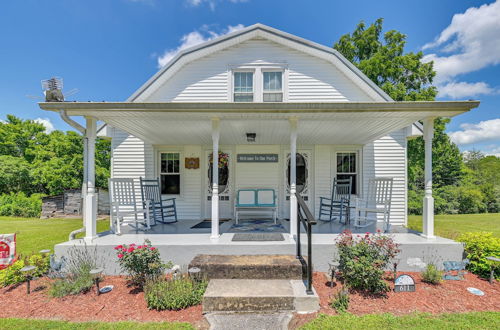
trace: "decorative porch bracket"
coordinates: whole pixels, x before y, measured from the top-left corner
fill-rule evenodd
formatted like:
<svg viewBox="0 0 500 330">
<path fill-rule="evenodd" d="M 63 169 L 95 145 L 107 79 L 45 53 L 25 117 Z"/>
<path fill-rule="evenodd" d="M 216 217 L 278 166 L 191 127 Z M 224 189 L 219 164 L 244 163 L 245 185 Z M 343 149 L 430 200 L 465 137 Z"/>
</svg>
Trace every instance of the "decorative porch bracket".
<svg viewBox="0 0 500 330">
<path fill-rule="evenodd" d="M 290 133 L 290 183 L 289 181 L 290 189 L 290 236 L 293 238 L 297 231 L 297 216 L 296 177 L 296 163 L 297 141 L 297 134 L 298 120 L 295 116 L 289 119 L 291 135 Z"/>
<path fill-rule="evenodd" d="M 434 199 L 432 195 L 432 143 L 434 132 L 434 117 L 430 117 L 423 120 L 424 131 L 423 133 L 425 148 L 425 164 L 424 168 L 425 186 L 425 193 L 423 201 L 423 232 L 421 235 L 429 239 L 435 238 L 434 233 Z"/>
<path fill-rule="evenodd" d="M 220 132 L 220 122 L 219 118 L 212 118 L 212 140 L 213 144 L 212 165 L 212 187 L 211 210 L 211 239 L 219 239 L 219 197 L 218 184 L 219 178 L 218 163 L 218 155 Z"/>
</svg>

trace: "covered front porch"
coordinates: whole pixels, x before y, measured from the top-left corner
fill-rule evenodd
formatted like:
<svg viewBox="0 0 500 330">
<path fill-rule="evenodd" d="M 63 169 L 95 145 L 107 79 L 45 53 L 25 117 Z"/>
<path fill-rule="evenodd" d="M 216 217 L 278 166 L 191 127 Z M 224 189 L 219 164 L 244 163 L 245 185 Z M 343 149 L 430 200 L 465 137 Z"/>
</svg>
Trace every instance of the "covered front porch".
<svg viewBox="0 0 500 330">
<path fill-rule="evenodd" d="M 205 151 L 216 160 L 221 149 L 233 146 L 234 153 L 238 152 L 237 146 L 250 145 L 254 148 L 264 150 L 269 146 L 279 146 L 281 158 L 289 157 L 289 170 L 284 183 L 275 186 L 281 204 L 280 231 L 289 234 L 291 240 L 297 231 L 297 202 L 294 195 L 298 192 L 296 165 L 298 149 L 314 146 L 335 145 L 361 148 L 384 136 L 399 130 L 415 129 L 412 125 L 419 120 L 423 122 L 423 133 L 425 141 L 425 177 L 426 193 L 424 198 L 423 229 L 422 238 L 434 239 L 432 184 L 432 151 L 433 121 L 435 117 L 444 116 L 451 117 L 476 107 L 478 102 L 469 101 L 465 102 L 453 102 L 315 103 L 140 103 L 129 102 L 109 103 L 40 103 L 44 110 L 59 111 L 64 119 L 85 134 L 85 150 L 84 161 L 86 166 L 84 187 L 85 203 L 84 213 L 85 225 L 85 242 L 90 243 L 99 241 L 96 231 L 96 221 L 94 147 L 98 120 L 136 137 L 155 150 L 174 149 L 179 146 L 198 145 L 203 160 Z M 206 163 L 202 171 L 209 171 L 212 165 L 207 197 L 204 193 L 187 208 L 208 210 L 207 218 L 201 211 L 198 220 L 185 218 L 174 225 L 159 225 L 151 229 L 146 235 L 193 234 L 209 232 L 210 238 L 215 243 L 220 242 L 225 235 L 234 232 L 234 220 L 221 221 L 221 205 L 225 203 L 233 204 L 236 186 L 229 192 L 220 191 L 218 162 Z M 316 225 L 314 231 L 318 233 L 338 233 L 345 229 L 361 232 L 376 231 L 380 227 L 378 222 L 368 228 L 360 229 L 329 222 Z M 392 159 L 373 160 L 370 170 L 373 177 L 384 175 L 383 166 L 378 168 L 376 162 L 391 163 Z M 314 209 L 316 200 L 325 193 L 315 188 L 309 196 L 310 209 Z M 360 181 L 357 194 L 362 197 L 368 173 L 360 173 Z M 331 187 L 331 177 L 322 178 L 320 173 L 316 173 L 316 183 Z M 74 122 L 69 116 L 83 116 L 87 119 L 85 128 Z M 204 218 L 210 219 L 209 228 L 192 228 Z M 143 176 L 158 176 L 157 170 L 139 172 L 135 179 Z M 254 134 L 256 140 L 248 141 L 248 133 Z M 399 184 L 406 192 L 406 183 L 403 179 Z M 122 166 L 139 167 L 134 162 Z M 316 154 L 321 154 L 321 149 L 315 150 Z M 124 228 L 131 235 L 138 235 Z M 393 228 L 401 228 L 402 222 Z M 153 152 L 152 162 L 157 157 Z"/>
</svg>

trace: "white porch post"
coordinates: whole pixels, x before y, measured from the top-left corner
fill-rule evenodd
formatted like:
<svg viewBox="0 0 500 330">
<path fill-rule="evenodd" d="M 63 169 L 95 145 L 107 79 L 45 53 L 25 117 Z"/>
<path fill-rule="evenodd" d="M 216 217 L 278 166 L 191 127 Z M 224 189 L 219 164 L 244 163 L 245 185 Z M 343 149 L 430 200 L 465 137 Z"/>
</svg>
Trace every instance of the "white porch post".
<svg viewBox="0 0 500 330">
<path fill-rule="evenodd" d="M 85 229 L 86 229 L 84 241 L 91 242 L 96 236 L 97 203 L 95 187 L 95 151 L 96 129 L 96 119 L 92 117 L 86 117 L 86 130 L 85 141 L 87 146 L 85 150 L 87 154 L 84 158 L 86 161 L 86 184 L 87 188 L 84 205 L 85 209 L 84 216 Z"/>
<path fill-rule="evenodd" d="M 297 232 L 297 199 L 295 194 L 297 190 L 296 189 L 296 156 L 297 130 L 298 122 L 297 118 L 290 118 L 290 128 L 291 132 L 290 139 L 290 194 L 290 234 L 292 238 Z"/>
<path fill-rule="evenodd" d="M 434 118 L 426 118 L 423 123 L 424 129 L 425 157 L 425 168 L 424 172 L 425 180 L 425 195 L 423 201 L 423 236 L 427 238 L 434 238 L 434 199 L 432 195 L 432 143 L 434 132 Z"/>
<path fill-rule="evenodd" d="M 212 140 L 213 144 L 212 167 L 212 180 L 211 217 L 211 238 L 216 240 L 219 236 L 219 198 L 218 183 L 219 179 L 218 170 L 218 158 L 220 130 L 220 122 L 218 118 L 214 118 L 212 121 Z"/>
</svg>

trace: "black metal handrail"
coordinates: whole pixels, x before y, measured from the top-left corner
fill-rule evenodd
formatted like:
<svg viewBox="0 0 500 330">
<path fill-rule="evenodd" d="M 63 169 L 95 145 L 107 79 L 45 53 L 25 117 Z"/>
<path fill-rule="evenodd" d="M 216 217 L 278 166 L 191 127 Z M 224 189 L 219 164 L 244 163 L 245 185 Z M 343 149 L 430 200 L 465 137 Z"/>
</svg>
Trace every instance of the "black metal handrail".
<svg viewBox="0 0 500 330">
<path fill-rule="evenodd" d="M 297 211 L 297 227 L 296 250 L 296 258 L 299 259 L 306 270 L 307 282 L 307 286 L 306 293 L 311 295 L 313 294 L 312 285 L 313 282 L 312 273 L 312 225 L 316 225 L 316 221 L 313 216 L 300 194 L 296 193 L 297 202 L 298 206 Z M 303 258 L 301 250 L 301 231 L 300 227 L 301 223 L 303 225 L 306 231 L 307 237 L 307 261 Z"/>
</svg>

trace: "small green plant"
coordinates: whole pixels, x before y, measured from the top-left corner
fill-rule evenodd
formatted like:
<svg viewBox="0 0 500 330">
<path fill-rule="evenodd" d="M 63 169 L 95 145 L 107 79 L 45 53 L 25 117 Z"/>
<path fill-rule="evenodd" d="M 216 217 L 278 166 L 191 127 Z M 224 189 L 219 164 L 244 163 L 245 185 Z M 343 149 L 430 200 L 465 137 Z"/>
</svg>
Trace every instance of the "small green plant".
<svg viewBox="0 0 500 330">
<path fill-rule="evenodd" d="M 339 270 L 345 283 L 351 289 L 364 291 L 373 294 L 384 294 L 389 291 L 389 285 L 383 280 L 384 270 L 390 262 L 400 251 L 398 246 L 391 237 L 383 235 L 379 232 L 372 234 L 358 235 L 354 236 L 350 231 L 344 231 L 336 241 L 339 255 Z"/>
<path fill-rule="evenodd" d="M 99 266 L 96 249 L 92 254 L 85 245 L 84 249 L 80 249 L 74 248 L 69 250 L 68 255 L 67 275 L 64 279 L 59 279 L 53 282 L 49 291 L 50 295 L 54 297 L 63 297 L 69 295 L 75 295 L 87 292 L 91 289 L 94 284 L 94 279 L 90 273 L 91 270 Z"/>
<path fill-rule="evenodd" d="M 425 270 L 421 273 L 422 279 L 422 281 L 427 283 L 436 285 L 441 283 L 442 282 L 443 272 L 437 269 L 437 267 L 433 264 L 431 263 L 427 265 Z"/>
<path fill-rule="evenodd" d="M 145 297 L 149 309 L 162 310 L 178 310 L 200 304 L 204 293 L 208 284 L 207 280 L 193 280 L 188 275 L 184 274 L 176 278 L 168 279 L 160 277 L 153 279 L 148 279 L 144 287 Z"/>
<path fill-rule="evenodd" d="M 330 306 L 334 309 L 339 313 L 344 313 L 348 310 L 349 302 L 349 294 L 347 289 L 343 288 L 342 290 L 338 291 L 335 295 L 334 300 L 330 301 Z"/>
<path fill-rule="evenodd" d="M 28 197 L 24 192 L 13 193 L 8 194 L 4 194 L 0 195 L 0 216 L 32 217 L 39 217 L 41 212 L 42 204 L 42 194 L 34 194 Z"/>
<path fill-rule="evenodd" d="M 130 277 L 131 283 L 139 287 L 143 287 L 146 281 L 157 277 L 164 273 L 165 269 L 172 267 L 172 263 L 163 264 L 161 260 L 159 252 L 156 248 L 151 246 L 151 242 L 146 239 L 143 245 L 129 244 L 131 245 L 119 245 L 114 248 L 116 251 L 119 263 L 123 271 L 127 273 Z"/>
<path fill-rule="evenodd" d="M 48 255 L 33 254 L 26 257 L 21 257 L 10 266 L 0 271 L 0 287 L 3 287 L 24 282 L 26 278 L 25 277 L 21 270 L 24 266 L 31 265 L 36 266 L 36 269 L 33 274 L 34 278 L 40 277 L 48 273 L 50 266 L 50 260 Z"/>
<path fill-rule="evenodd" d="M 491 263 L 485 258 L 489 256 L 500 258 L 500 238 L 493 236 L 493 233 L 489 232 L 468 232 L 459 236 L 457 240 L 465 244 L 464 249 L 470 262 L 466 268 L 473 273 L 485 278 L 489 278 Z M 500 275 L 497 271 L 495 274 L 496 279 L 500 279 Z"/>
</svg>

